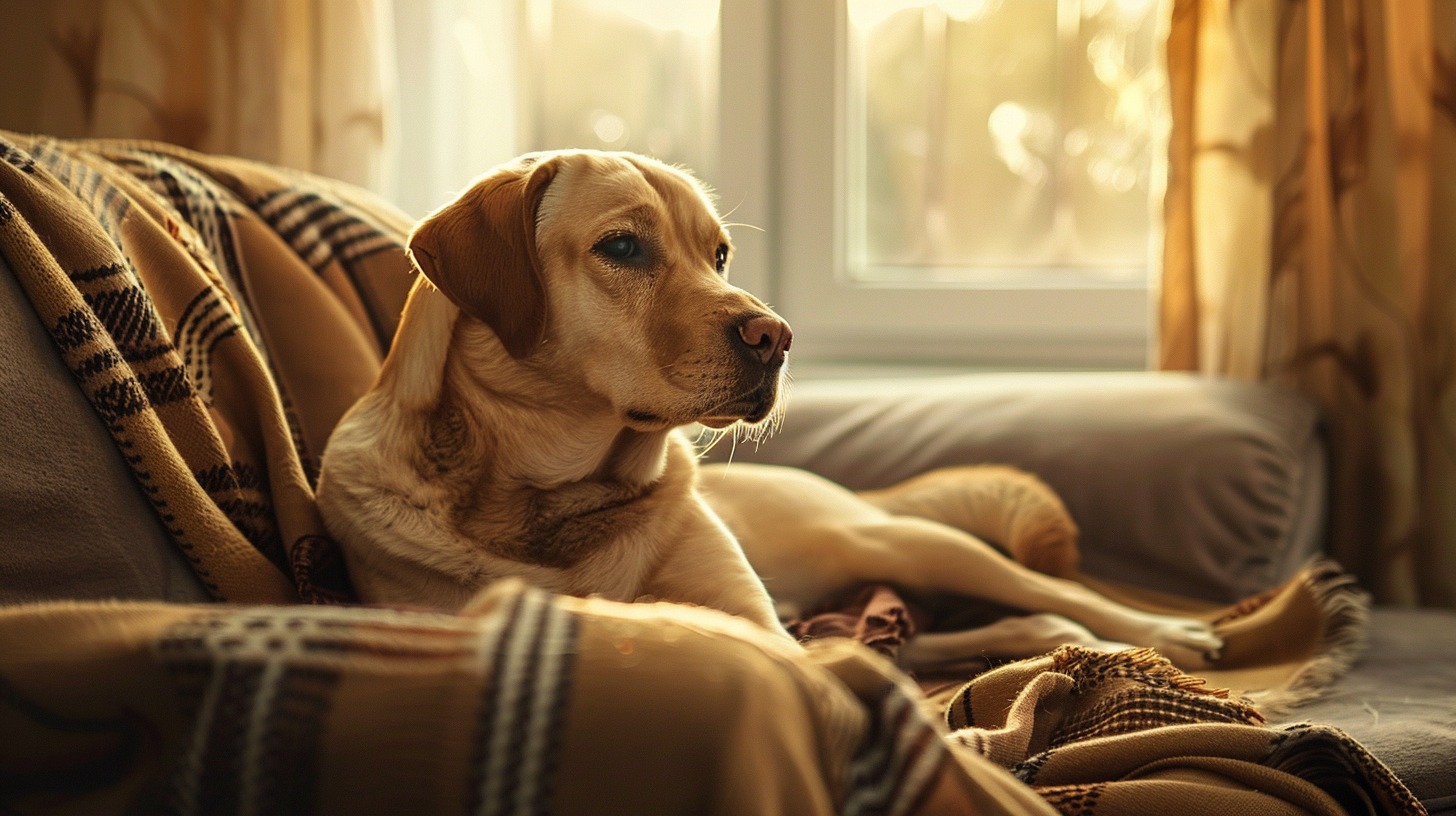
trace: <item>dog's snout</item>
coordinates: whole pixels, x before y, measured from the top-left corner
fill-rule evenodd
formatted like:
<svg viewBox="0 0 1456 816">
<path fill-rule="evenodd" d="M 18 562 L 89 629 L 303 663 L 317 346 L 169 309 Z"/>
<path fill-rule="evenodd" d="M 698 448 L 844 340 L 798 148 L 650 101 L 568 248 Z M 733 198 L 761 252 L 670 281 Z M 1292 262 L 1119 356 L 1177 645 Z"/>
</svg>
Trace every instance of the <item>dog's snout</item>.
<svg viewBox="0 0 1456 816">
<path fill-rule="evenodd" d="M 760 362 L 769 365 L 782 362 L 783 355 L 788 351 L 792 342 L 792 331 L 786 322 L 772 315 L 758 314 L 750 317 L 738 325 L 738 336 L 748 349 Z"/>
</svg>

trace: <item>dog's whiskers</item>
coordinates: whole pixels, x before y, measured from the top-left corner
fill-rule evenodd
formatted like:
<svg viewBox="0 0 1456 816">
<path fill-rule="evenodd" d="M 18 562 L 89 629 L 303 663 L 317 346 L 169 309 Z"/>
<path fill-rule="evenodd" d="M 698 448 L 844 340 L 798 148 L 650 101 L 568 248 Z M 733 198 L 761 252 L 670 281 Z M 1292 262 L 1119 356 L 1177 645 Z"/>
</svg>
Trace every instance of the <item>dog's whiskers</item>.
<svg viewBox="0 0 1456 816">
<path fill-rule="evenodd" d="M 720 221 L 729 217 L 740 208 L 746 199 L 746 194 L 740 198 L 739 202 L 735 204 L 727 211 L 721 214 Z M 724 226 L 732 226 L 732 224 L 724 223 Z"/>
<path fill-rule="evenodd" d="M 752 224 L 737 222 L 724 222 L 723 226 L 737 228 L 739 227 L 754 230 L 766 234 L 767 230 L 764 228 Z"/>
<path fill-rule="evenodd" d="M 727 428 L 716 429 L 705 426 L 699 426 L 698 434 L 693 440 L 693 444 L 697 452 L 697 458 L 703 459 L 725 438 L 732 438 L 732 431 Z M 730 447 L 729 461 L 731 462 L 733 448 Z"/>
</svg>

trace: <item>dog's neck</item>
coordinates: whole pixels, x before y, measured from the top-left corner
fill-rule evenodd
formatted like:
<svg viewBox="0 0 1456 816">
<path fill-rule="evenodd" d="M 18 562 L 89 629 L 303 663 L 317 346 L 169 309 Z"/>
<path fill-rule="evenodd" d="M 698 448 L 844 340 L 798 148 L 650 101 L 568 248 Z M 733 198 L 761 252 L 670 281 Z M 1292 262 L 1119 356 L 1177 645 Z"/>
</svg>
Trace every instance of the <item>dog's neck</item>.
<svg viewBox="0 0 1456 816">
<path fill-rule="evenodd" d="M 660 479 L 665 466 L 668 431 L 639 432 L 606 418 L 583 418 L 577 411 L 531 408 L 506 400 L 485 411 L 475 410 L 475 426 L 481 435 L 490 438 L 494 454 L 493 476 L 497 482 L 518 484 L 537 489 L 556 489 L 568 483 L 586 481 L 623 483 L 643 487 Z"/>
<path fill-rule="evenodd" d="M 441 399 L 451 401 L 493 452 L 493 476 L 496 481 L 543 489 L 555 489 L 564 484 L 583 481 L 620 482 L 637 488 L 659 480 L 665 467 L 669 429 L 642 431 L 629 427 L 604 398 L 585 393 L 579 387 L 547 380 L 519 361 L 513 360 L 494 341 L 487 343 L 477 336 L 456 345 L 446 363 Z M 481 328 L 463 326 L 456 330 L 471 333 Z"/>
<path fill-rule="evenodd" d="M 396 410 L 410 417 L 429 451 L 426 458 L 451 459 L 454 466 L 489 470 L 481 475 L 504 488 L 516 486 L 547 490 L 578 481 L 614 481 L 641 488 L 658 480 L 664 472 L 670 429 L 635 430 L 603 398 L 586 393 L 578 385 L 551 381 L 528 363 L 512 358 L 486 326 L 461 317 L 458 308 L 431 287 L 417 284 L 400 327 L 396 345 L 413 347 L 413 357 L 406 362 L 391 356 L 383 365 L 381 394 L 392 394 Z"/>
</svg>

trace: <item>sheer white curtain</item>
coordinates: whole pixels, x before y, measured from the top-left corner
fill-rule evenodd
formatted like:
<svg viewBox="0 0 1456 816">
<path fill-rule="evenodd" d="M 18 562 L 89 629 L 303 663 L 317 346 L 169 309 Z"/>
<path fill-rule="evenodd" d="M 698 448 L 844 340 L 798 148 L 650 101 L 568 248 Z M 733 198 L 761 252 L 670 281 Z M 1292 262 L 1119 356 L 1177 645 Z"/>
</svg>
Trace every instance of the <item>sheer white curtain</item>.
<svg viewBox="0 0 1456 816">
<path fill-rule="evenodd" d="M 518 21 L 517 0 L 434 0 L 430 2 L 395 1 L 392 17 L 399 87 L 391 179 L 382 192 L 411 215 L 419 217 L 445 202 L 475 176 L 518 153 L 517 71 Z"/>
</svg>

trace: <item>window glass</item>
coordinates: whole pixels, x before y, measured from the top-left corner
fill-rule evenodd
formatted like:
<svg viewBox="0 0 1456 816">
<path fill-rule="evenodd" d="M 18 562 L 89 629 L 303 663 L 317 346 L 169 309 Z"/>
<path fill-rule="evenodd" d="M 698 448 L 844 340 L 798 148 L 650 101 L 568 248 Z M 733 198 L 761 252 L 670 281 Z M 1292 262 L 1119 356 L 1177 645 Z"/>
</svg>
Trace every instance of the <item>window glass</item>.
<svg viewBox="0 0 1456 816">
<path fill-rule="evenodd" d="M 849 276 L 865 282 L 1042 279 L 1136 283 L 1146 281 L 1154 149 L 1167 119 L 1164 76 L 1155 51 L 1158 3 L 1152 0 L 848 0 L 847 137 Z"/>
</svg>

